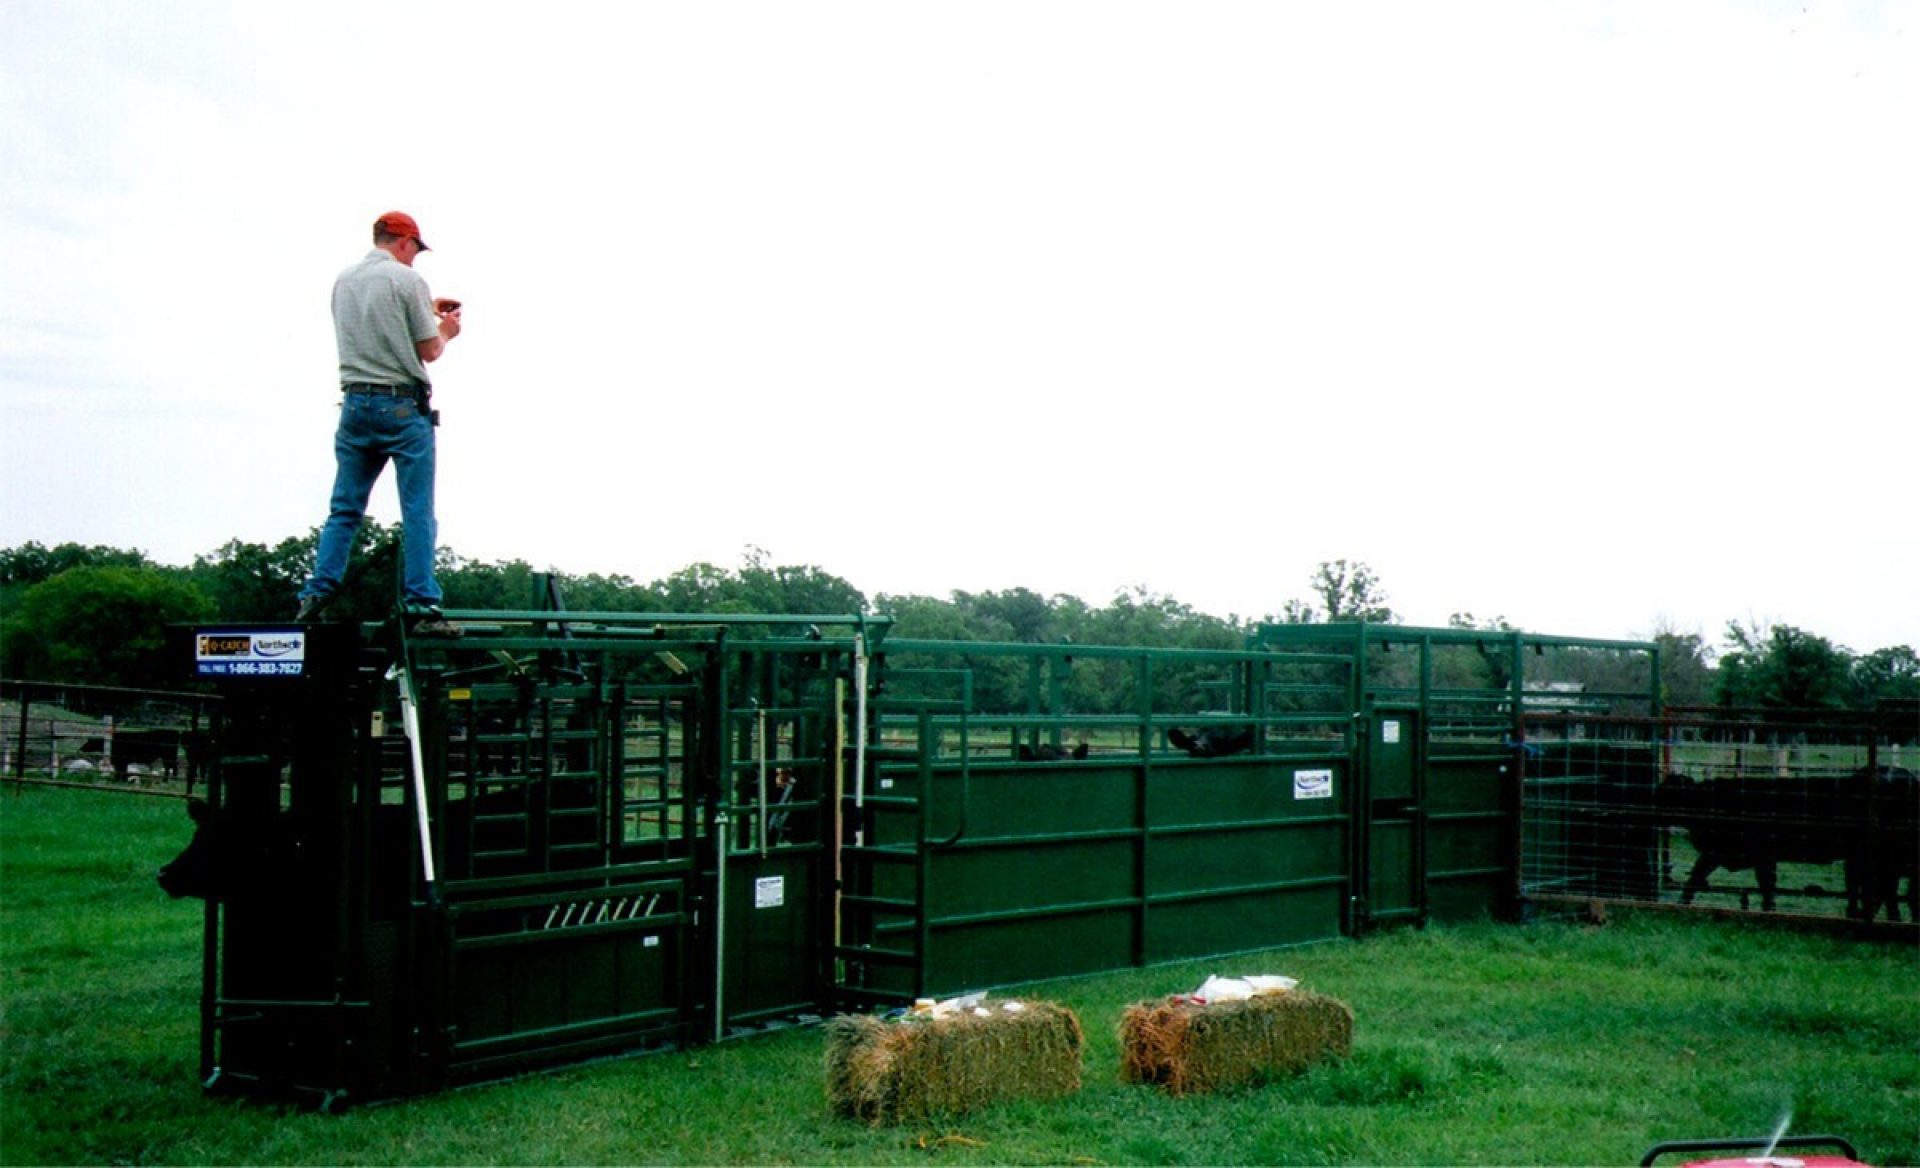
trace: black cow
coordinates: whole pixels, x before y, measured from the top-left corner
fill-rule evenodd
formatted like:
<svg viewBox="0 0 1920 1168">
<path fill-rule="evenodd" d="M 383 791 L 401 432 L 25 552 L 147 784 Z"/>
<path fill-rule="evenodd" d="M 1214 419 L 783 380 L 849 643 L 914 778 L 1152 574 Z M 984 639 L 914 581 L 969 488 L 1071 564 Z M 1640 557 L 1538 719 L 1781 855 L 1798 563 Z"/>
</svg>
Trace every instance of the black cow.
<svg viewBox="0 0 1920 1168">
<path fill-rule="evenodd" d="M 1669 774 L 1659 785 L 1654 796 L 1655 822 L 1683 828 L 1699 854 L 1681 891 L 1681 904 L 1691 903 L 1716 869 L 1754 870 L 1764 912 L 1775 910 L 1779 863 L 1844 864 L 1849 916 L 1870 920 L 1883 902 L 1894 915 L 1898 880 L 1917 864 L 1913 799 L 1913 774 L 1882 766 L 1877 775 L 1864 767 L 1846 776 L 1746 777 L 1701 782 L 1682 774 Z"/>
<path fill-rule="evenodd" d="M 1087 743 L 1083 742 L 1070 749 L 1050 744 L 1043 744 L 1036 747 L 1021 743 L 1016 747 L 1016 756 L 1019 761 L 1056 761 L 1066 759 L 1082 760 L 1088 757 L 1089 747 Z"/>
<path fill-rule="evenodd" d="M 1849 789 L 1849 804 L 1864 809 L 1864 822 L 1853 835 L 1848 861 L 1849 913 L 1870 922 L 1883 906 L 1890 921 L 1899 921 L 1899 882 L 1906 879 L 1908 919 L 1920 923 L 1920 774 L 1901 768 L 1881 766 L 1871 773 L 1864 767 L 1843 779 Z"/>
<path fill-rule="evenodd" d="M 181 854 L 158 870 L 158 884 L 173 898 L 223 899 L 240 890 L 259 887 L 274 871 L 275 859 L 286 833 L 277 814 L 264 825 L 254 817 L 241 818 L 230 808 L 215 809 L 202 800 L 192 799 L 187 808 L 196 827 L 193 837 Z"/>
<path fill-rule="evenodd" d="M 1180 728 L 1171 729 L 1168 734 L 1169 742 L 1192 757 L 1201 758 L 1224 757 L 1247 752 L 1253 748 L 1255 741 L 1255 731 L 1250 725 L 1237 728 L 1205 727 L 1191 734 Z"/>
<path fill-rule="evenodd" d="M 137 727 L 119 729 L 112 738 L 110 756 L 115 776 L 123 780 L 132 781 L 138 777 L 133 768 L 139 766 L 145 773 L 162 775 L 170 779 L 177 775 L 179 758 L 188 733 L 177 729 Z"/>
</svg>

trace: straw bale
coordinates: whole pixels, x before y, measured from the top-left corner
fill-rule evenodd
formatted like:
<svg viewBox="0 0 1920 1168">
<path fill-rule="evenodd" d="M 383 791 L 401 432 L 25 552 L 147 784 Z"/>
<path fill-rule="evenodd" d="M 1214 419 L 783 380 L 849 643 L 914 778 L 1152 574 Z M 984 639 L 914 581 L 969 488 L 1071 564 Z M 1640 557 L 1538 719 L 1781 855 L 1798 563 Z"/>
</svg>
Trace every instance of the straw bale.
<svg viewBox="0 0 1920 1168">
<path fill-rule="evenodd" d="M 1173 1095 L 1212 1091 L 1302 1070 L 1328 1057 L 1341 1057 L 1350 1052 L 1354 1020 L 1350 1006 L 1332 997 L 1299 990 L 1284 993 L 1259 995 L 1240 1001 L 1204 1004 L 1180 996 L 1132 1005 L 1124 1012 L 1120 1028 L 1123 1079 L 1161 1085 Z"/>
<path fill-rule="evenodd" d="M 826 1091 L 834 1113 L 875 1124 L 911 1122 L 939 1115 L 959 1115 L 1007 1099 L 1060 1097 L 1080 1089 L 1084 1035 L 1073 1011 L 1050 1003 L 1026 1002 L 1018 1012 L 1009 1012 L 994 1004 L 983 1017 L 966 1011 L 942 1018 L 887 1021 L 868 1015 L 840 1016 L 827 1023 Z"/>
</svg>

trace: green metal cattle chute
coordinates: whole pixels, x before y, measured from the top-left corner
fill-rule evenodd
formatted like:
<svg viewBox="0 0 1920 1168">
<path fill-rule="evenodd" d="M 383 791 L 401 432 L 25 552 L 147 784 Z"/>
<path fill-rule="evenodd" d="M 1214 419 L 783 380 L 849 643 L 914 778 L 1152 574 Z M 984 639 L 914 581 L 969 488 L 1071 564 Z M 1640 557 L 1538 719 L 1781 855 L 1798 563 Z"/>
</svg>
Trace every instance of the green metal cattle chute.
<svg viewBox="0 0 1920 1168">
<path fill-rule="evenodd" d="M 408 639 L 402 625 L 238 627 L 195 634 L 299 646 L 301 667 L 221 677 L 226 697 L 201 831 L 220 863 L 207 910 L 202 1069 L 209 1087 L 302 1096 L 324 1104 L 418 1092 L 610 1052 L 703 1041 L 770 1019 L 818 1009 L 831 998 L 831 833 L 853 728 L 851 690 L 869 638 L 883 637 L 887 622 L 863 617 L 769 616 L 727 621 L 677 615 L 461 611 L 461 639 Z"/>
<path fill-rule="evenodd" d="M 339 1102 L 421 1092 L 603 1054 L 712 1041 L 781 1020 L 1030 980 L 1326 940 L 1386 924 L 1512 908 L 1519 852 L 1518 760 L 1576 756 L 1523 738 L 1529 709 L 1651 690 L 1646 678 L 1560 689 L 1530 661 L 1563 650 L 1638 660 L 1635 647 L 1375 626 L 1272 626 L 1240 650 L 910 641 L 875 616 L 568 613 L 549 609 L 449 611 L 463 637 L 409 638 L 403 624 L 234 626 L 190 630 L 225 699 L 196 849 L 219 860 L 208 885 L 201 1067 L 210 1086 Z M 245 672 L 205 657 L 251 643 L 298 654 Z"/>
</svg>

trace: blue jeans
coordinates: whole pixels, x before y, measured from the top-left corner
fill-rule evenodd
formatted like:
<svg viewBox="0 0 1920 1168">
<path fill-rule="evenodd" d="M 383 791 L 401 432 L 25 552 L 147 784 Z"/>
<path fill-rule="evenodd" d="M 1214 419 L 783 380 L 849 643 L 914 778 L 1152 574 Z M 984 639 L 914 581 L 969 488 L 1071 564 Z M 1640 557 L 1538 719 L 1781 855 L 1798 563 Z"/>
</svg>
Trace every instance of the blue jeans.
<svg viewBox="0 0 1920 1168">
<path fill-rule="evenodd" d="M 342 582 L 355 535 L 365 515 L 366 505 L 379 475 L 389 460 L 394 463 L 403 524 L 404 600 L 410 605 L 439 605 L 443 593 L 433 574 L 437 530 L 434 515 L 435 438 L 433 426 L 411 398 L 349 392 L 344 398 L 335 439 L 337 469 L 328 518 L 319 537 L 314 574 L 299 595 L 301 600 L 331 594 Z"/>
</svg>

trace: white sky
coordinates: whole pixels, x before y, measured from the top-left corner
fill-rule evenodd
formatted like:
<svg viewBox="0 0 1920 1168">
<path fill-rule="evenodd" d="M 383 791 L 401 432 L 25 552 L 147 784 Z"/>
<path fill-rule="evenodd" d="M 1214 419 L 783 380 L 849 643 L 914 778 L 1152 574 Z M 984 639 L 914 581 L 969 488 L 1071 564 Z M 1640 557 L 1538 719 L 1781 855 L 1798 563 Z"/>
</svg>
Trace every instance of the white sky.
<svg viewBox="0 0 1920 1168">
<path fill-rule="evenodd" d="M 0 389 L 0 544 L 100 542 L 181 564 L 234 538 L 274 544 L 323 520 L 337 391 L 327 292 L 382 210 L 409 210 L 435 249 L 418 265 L 436 293 L 465 300 L 466 332 L 433 369 L 441 409 L 440 540 L 467 558 L 654 579 L 700 559 L 736 568 L 747 545 L 844 576 L 869 594 L 1027 587 L 1101 603 L 1137 584 L 1222 616 L 1276 613 L 1328 558 L 1367 561 L 1406 620 L 1437 625 L 1459 609 L 1548 633 L 1623 638 L 1670 627 L 1717 642 L 1727 620 L 1795 624 L 1858 651 L 1920 642 L 1920 46 L 1919 7 L 1902 3 L 1063 3 L 287 4 L 0 1 Z M 375 492 L 375 517 L 397 519 L 390 478 Z"/>
</svg>

